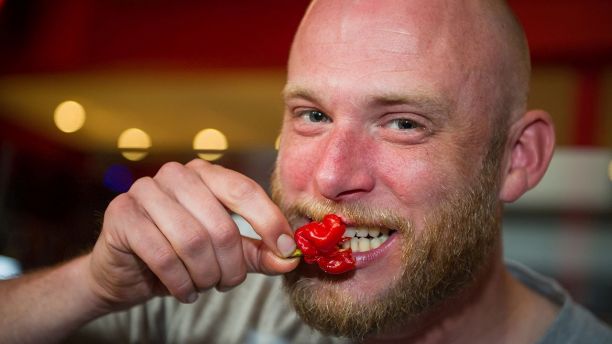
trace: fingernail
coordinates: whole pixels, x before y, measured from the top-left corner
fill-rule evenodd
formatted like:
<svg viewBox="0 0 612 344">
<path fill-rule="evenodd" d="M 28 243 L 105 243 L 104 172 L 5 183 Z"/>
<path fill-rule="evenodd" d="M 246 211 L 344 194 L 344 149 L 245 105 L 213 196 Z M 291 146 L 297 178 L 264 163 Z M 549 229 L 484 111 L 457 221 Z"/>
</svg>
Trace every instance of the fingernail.
<svg viewBox="0 0 612 344">
<path fill-rule="evenodd" d="M 186 301 L 188 302 L 186 303 L 194 303 L 198 298 L 198 294 L 197 292 L 193 292 L 193 293 L 189 295 Z"/>
<path fill-rule="evenodd" d="M 286 234 L 281 234 L 283 235 L 280 235 L 277 241 L 277 247 L 283 258 L 286 258 L 290 256 L 295 250 L 296 246 L 295 242 L 292 237 Z"/>
</svg>

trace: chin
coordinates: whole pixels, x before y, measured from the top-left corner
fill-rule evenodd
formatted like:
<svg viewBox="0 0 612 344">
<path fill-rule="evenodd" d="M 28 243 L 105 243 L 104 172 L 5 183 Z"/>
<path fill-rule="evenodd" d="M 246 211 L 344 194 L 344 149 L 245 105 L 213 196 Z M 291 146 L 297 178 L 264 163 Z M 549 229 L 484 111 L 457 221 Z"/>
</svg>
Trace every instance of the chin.
<svg viewBox="0 0 612 344">
<path fill-rule="evenodd" d="M 331 275 L 326 273 L 321 270 L 314 264 L 307 264 L 302 262 L 298 268 L 292 272 L 286 275 L 289 283 L 300 283 L 311 288 L 316 295 L 321 294 L 318 298 L 329 297 L 336 299 L 353 299 L 357 302 L 364 303 L 378 302 L 379 299 L 389 292 L 392 286 L 401 278 L 404 266 L 401 262 L 401 254 L 397 254 L 387 259 L 382 259 L 377 261 L 340 275 Z"/>
<path fill-rule="evenodd" d="M 378 264 L 372 264 L 341 275 L 329 275 L 322 271 L 315 265 L 303 263 L 294 271 L 285 275 L 285 286 L 294 307 L 298 313 L 306 323 L 325 334 L 351 338 L 359 340 L 370 334 L 379 332 L 389 327 L 389 324 L 396 324 L 400 319 L 405 319 L 405 313 L 399 312 L 393 308 L 405 302 L 396 303 L 401 292 L 406 266 L 401 264 L 401 254 L 397 254 L 393 263 L 389 261 L 382 261 Z"/>
</svg>

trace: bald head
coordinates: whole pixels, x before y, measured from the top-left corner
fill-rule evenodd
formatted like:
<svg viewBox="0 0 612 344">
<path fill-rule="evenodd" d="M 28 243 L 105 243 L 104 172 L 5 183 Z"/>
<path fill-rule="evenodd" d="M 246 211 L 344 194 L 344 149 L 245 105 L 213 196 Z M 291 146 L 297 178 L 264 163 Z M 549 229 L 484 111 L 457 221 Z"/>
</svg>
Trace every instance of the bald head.
<svg viewBox="0 0 612 344">
<path fill-rule="evenodd" d="M 358 338 L 387 329 L 429 339 L 443 337 L 427 336 L 428 320 L 471 313 L 473 303 L 465 310 L 453 303 L 480 293 L 480 281 L 503 280 L 487 267 L 501 265 L 500 238 L 501 201 L 521 196 L 531 179 L 525 165 L 542 151 L 537 147 L 540 142 L 550 142 L 545 116 L 524 113 L 530 68 L 527 47 L 519 25 L 503 2 L 479 0 L 324 0 L 312 2 L 294 40 L 288 66 L 281 148 L 277 160 L 276 199 L 292 218 L 316 218 L 325 213 L 341 214 L 355 227 L 399 228 L 394 240 L 356 257 L 358 264 L 355 274 L 335 279 L 319 279 L 298 270 L 290 293 L 303 319 L 320 330 Z M 396 217 L 409 225 L 384 221 Z M 539 165 L 530 170 L 539 173 Z"/>
<path fill-rule="evenodd" d="M 507 6 L 503 1 L 494 1 L 364 0 L 358 1 L 313 1 L 306 14 L 296 35 L 289 62 L 289 86 L 294 82 L 298 83 L 304 62 L 315 62 L 328 70 L 319 78 L 327 78 L 327 83 L 341 83 L 328 71 L 337 71 L 361 69 L 370 70 L 372 74 L 364 73 L 349 82 L 364 82 L 377 84 L 373 77 L 380 77 L 382 82 L 391 82 L 384 73 L 404 73 L 407 78 L 429 78 L 429 86 L 439 92 L 456 95 L 452 101 L 457 110 L 474 112 L 477 107 L 481 115 L 494 119 L 491 123 L 506 122 L 519 117 L 525 111 L 530 71 L 529 53 L 522 29 Z M 420 88 L 425 92 L 435 91 L 422 84 Z M 312 70 L 308 73 L 316 73 L 322 70 Z M 337 87 L 350 86 L 338 84 Z"/>
<path fill-rule="evenodd" d="M 489 82 L 485 85 L 498 91 L 498 102 L 497 107 L 501 115 L 509 116 L 509 122 L 518 119 L 526 110 L 527 100 L 531 70 L 529 50 L 524 31 L 505 1 L 501 0 L 494 1 L 477 1 L 480 9 L 480 25 L 481 36 L 475 35 L 472 41 L 475 45 L 474 60 L 482 59 L 488 67 L 489 76 L 485 78 Z M 479 38 L 485 39 L 479 42 Z"/>
</svg>

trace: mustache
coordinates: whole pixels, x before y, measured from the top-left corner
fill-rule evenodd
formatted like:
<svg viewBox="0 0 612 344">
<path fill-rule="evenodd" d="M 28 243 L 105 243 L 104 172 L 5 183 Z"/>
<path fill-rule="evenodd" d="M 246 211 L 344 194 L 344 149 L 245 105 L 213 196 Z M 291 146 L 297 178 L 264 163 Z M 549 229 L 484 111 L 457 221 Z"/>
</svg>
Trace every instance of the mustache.
<svg viewBox="0 0 612 344">
<path fill-rule="evenodd" d="M 397 213 L 391 209 L 374 207 L 370 205 L 360 202 L 346 203 L 338 203 L 328 200 L 317 201 L 313 200 L 302 200 L 294 203 L 283 210 L 290 223 L 295 223 L 306 218 L 316 221 L 320 221 L 326 214 L 336 214 L 341 216 L 353 226 L 368 227 L 376 227 L 392 229 L 405 233 L 413 233 L 413 224 L 411 220 Z"/>
</svg>

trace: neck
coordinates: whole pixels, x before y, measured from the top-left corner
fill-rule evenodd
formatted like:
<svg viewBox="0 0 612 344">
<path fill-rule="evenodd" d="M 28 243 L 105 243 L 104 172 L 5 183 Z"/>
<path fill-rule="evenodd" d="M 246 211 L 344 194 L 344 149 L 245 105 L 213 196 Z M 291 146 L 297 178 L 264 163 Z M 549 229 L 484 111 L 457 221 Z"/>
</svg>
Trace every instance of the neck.
<svg viewBox="0 0 612 344">
<path fill-rule="evenodd" d="M 492 263 L 482 269 L 473 283 L 451 299 L 440 304 L 437 308 L 401 327 L 401 331 L 394 331 L 366 340 L 372 343 L 399 342 L 422 343 L 502 343 L 535 342 L 542 336 L 555 318 L 558 308 L 548 300 L 528 289 L 510 275 L 503 263 L 500 244 L 498 249 L 493 252 Z"/>
</svg>

